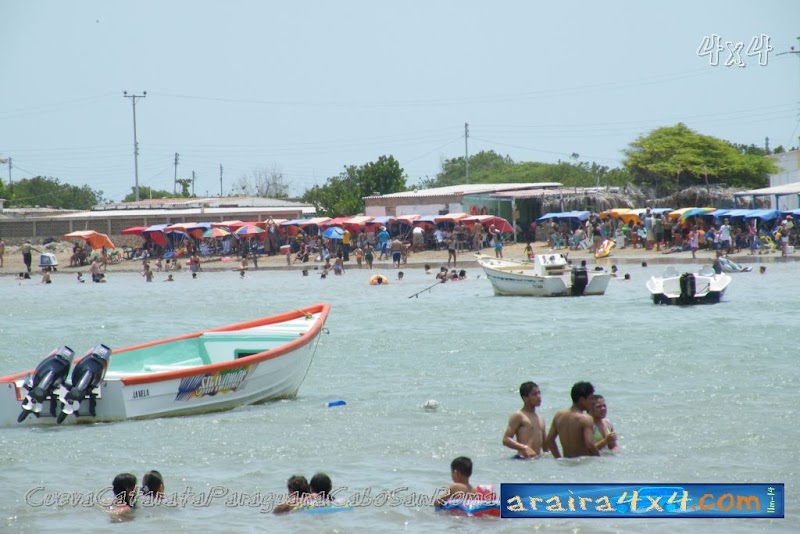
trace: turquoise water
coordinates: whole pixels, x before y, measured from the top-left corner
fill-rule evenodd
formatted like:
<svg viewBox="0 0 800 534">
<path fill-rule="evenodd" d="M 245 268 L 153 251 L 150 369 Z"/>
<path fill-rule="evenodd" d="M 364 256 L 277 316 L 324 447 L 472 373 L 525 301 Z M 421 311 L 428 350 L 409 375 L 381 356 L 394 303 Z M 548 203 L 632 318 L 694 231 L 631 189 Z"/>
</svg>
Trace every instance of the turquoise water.
<svg viewBox="0 0 800 534">
<path fill-rule="evenodd" d="M 41 429 L 0 428 L 0 531 L 31 532 L 76 529 L 101 532 L 109 529 L 109 518 L 98 506 L 43 506 L 45 499 L 75 491 L 77 501 L 108 486 L 116 473 L 158 469 L 165 477 L 167 493 L 178 492 L 189 500 L 183 506 L 140 509 L 131 523 L 114 526 L 119 532 L 136 530 L 249 532 L 266 530 L 309 532 L 401 531 L 420 532 L 542 530 L 556 532 L 670 532 L 676 528 L 716 532 L 793 531 L 800 529 L 798 426 L 796 420 L 800 374 L 796 361 L 799 264 L 773 263 L 766 274 L 737 273 L 721 304 L 694 308 L 654 307 L 643 283 L 661 267 L 621 266 L 634 277 L 631 282 L 613 281 L 604 297 L 548 299 L 496 297 L 478 268 L 468 269 L 469 280 L 437 286 L 415 298 L 407 298 L 433 284 L 432 277 L 409 265 L 404 281 L 396 281 L 394 270 L 349 271 L 339 278 L 280 271 L 249 272 L 243 281 L 233 272 L 203 273 L 196 281 L 179 272 L 176 284 L 145 283 L 137 273 L 111 273 L 107 284 L 77 284 L 71 275 L 57 274 L 49 286 L 0 278 L 0 374 L 31 368 L 53 347 L 66 343 L 80 353 L 101 342 L 115 348 L 256 318 L 319 302 L 332 303 L 327 329 L 298 398 L 204 416 Z M 370 506 L 335 514 L 276 517 L 265 513 L 271 493 L 283 493 L 288 476 L 327 471 L 343 498 L 369 491 L 372 497 L 393 489 L 404 501 L 423 503 L 449 481 L 449 462 L 460 454 L 473 458 L 475 483 L 528 482 L 786 482 L 786 520 L 510 520 L 461 518 L 438 514 L 427 506 Z M 542 412 L 548 425 L 556 409 L 568 406 L 571 384 L 589 379 L 606 399 L 624 451 L 619 456 L 571 461 L 516 462 L 500 442 L 509 415 L 520 406 L 517 388 L 525 380 L 537 381 L 543 392 Z M 366 279 L 375 272 L 392 278 L 388 286 L 369 286 Z M 425 411 L 421 405 L 432 398 L 438 402 L 437 411 Z M 328 401 L 343 399 L 348 405 L 327 409 Z M 256 505 L 241 504 L 248 496 Z"/>
</svg>

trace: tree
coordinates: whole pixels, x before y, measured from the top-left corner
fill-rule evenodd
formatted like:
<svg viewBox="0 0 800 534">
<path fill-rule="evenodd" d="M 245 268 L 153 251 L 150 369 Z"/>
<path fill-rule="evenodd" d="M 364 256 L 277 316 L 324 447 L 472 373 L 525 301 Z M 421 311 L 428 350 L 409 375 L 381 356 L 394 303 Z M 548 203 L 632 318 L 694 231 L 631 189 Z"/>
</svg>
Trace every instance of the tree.
<svg viewBox="0 0 800 534">
<path fill-rule="evenodd" d="M 288 198 L 289 186 L 286 182 L 282 173 L 277 165 L 273 165 L 271 169 L 264 168 L 254 169 L 250 175 L 244 175 L 240 177 L 237 183 L 234 187 L 234 191 L 239 191 L 246 196 L 253 196 L 269 198 L 282 199 Z"/>
<path fill-rule="evenodd" d="M 139 196 L 141 200 L 150 199 L 177 198 L 181 195 L 176 195 L 171 192 L 164 190 L 156 190 L 146 186 L 139 186 Z M 125 196 L 122 201 L 124 203 L 136 201 L 136 191 L 135 187 L 131 187 L 132 192 Z M 191 179 L 187 181 L 191 184 Z"/>
<path fill-rule="evenodd" d="M 510 166 L 514 164 L 513 160 L 507 156 L 502 156 L 490 150 L 481 152 L 469 157 L 470 179 L 471 183 L 485 183 L 490 180 L 490 177 L 500 175 Z M 432 188 L 456 185 L 465 183 L 465 157 L 459 157 L 451 159 L 443 159 L 440 164 L 441 170 L 434 179 L 423 180 L 420 185 L 424 188 Z"/>
<path fill-rule="evenodd" d="M 778 170 L 772 161 L 760 154 L 756 147 L 737 147 L 726 141 L 697 133 L 680 123 L 672 127 L 659 128 L 633 141 L 625 152 L 626 156 L 625 166 L 632 174 L 636 183 L 654 186 L 656 196 L 671 193 L 683 187 L 692 185 L 725 183 L 730 186 L 753 187 L 763 187 L 768 185 L 768 175 Z"/>
<path fill-rule="evenodd" d="M 103 192 L 99 190 L 92 190 L 88 185 L 78 186 L 62 184 L 55 178 L 37 176 L 29 179 L 24 179 L 14 182 L 12 186 L 5 186 L 6 197 L 9 201 L 8 205 L 17 207 L 26 206 L 48 206 L 63 209 L 88 210 L 103 201 Z"/>
<path fill-rule="evenodd" d="M 318 214 L 332 217 L 362 213 L 364 209 L 363 197 L 367 196 L 389 194 L 406 190 L 406 180 L 403 170 L 393 156 L 380 156 L 377 161 L 368 163 L 360 167 L 352 166 L 347 166 L 340 175 L 329 178 L 324 186 L 315 186 L 305 192 L 302 199 L 316 207 Z"/>
</svg>

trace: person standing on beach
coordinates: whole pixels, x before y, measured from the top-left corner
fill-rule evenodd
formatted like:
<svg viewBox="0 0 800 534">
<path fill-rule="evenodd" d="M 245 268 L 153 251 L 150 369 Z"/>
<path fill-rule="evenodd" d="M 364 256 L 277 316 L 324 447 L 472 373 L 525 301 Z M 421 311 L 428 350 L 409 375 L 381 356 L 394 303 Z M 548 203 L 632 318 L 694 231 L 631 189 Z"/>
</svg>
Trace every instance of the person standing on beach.
<svg viewBox="0 0 800 534">
<path fill-rule="evenodd" d="M 1 237 L 0 239 L 0 267 L 3 267 L 4 263 L 5 244 Z"/>
<path fill-rule="evenodd" d="M 698 230 L 695 225 L 689 233 L 689 244 L 692 254 L 692 258 L 696 260 L 696 253 L 698 249 L 699 245 L 699 237 Z"/>
<path fill-rule="evenodd" d="M 523 408 L 511 415 L 503 439 L 503 445 L 517 451 L 517 458 L 522 459 L 533 458 L 541 454 L 545 444 L 545 419 L 534 410 L 541 405 L 541 394 L 539 386 L 533 382 L 524 382 L 518 390 L 523 402 Z"/>
<path fill-rule="evenodd" d="M 31 270 L 32 256 L 31 251 L 33 250 L 39 253 L 41 253 L 40 251 L 32 246 L 30 238 L 21 246 L 21 251 L 23 258 L 23 262 L 25 265 L 28 273 L 30 274 Z"/>
<path fill-rule="evenodd" d="M 349 261 L 349 257 L 351 246 L 351 234 L 345 226 L 343 233 L 342 239 L 342 243 L 343 261 Z"/>
<path fill-rule="evenodd" d="M 562 456 L 555 438 L 559 437 L 564 453 L 564 457 L 570 458 L 584 456 L 600 456 L 593 437 L 593 418 L 585 412 L 591 409 L 593 399 L 594 389 L 591 383 L 582 381 L 574 384 L 571 391 L 572 406 L 558 411 L 555 415 L 546 439 L 546 447 L 557 460 Z"/>
<path fill-rule="evenodd" d="M 456 243 L 455 239 L 452 235 L 447 241 L 448 253 L 448 259 L 447 264 L 449 268 L 451 259 L 452 258 L 454 268 L 456 265 Z"/>
</svg>

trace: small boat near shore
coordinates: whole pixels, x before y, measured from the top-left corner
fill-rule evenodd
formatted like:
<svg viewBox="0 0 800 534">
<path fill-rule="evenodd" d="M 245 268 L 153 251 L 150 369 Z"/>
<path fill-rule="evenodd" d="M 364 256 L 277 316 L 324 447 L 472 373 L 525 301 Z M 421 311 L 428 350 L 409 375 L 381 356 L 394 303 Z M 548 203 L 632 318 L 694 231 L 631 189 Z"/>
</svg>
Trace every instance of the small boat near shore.
<svg viewBox="0 0 800 534">
<path fill-rule="evenodd" d="M 73 365 L 74 351 L 65 345 L 54 350 L 32 370 L 0 377 L 0 426 L 24 425 L 51 425 L 74 422 L 104 422 L 187 415 L 226 410 L 245 405 L 295 396 L 309 369 L 330 309 L 329 304 L 320 304 L 273 316 L 115 350 L 103 345 L 96 346 Z"/>
<path fill-rule="evenodd" d="M 661 277 L 652 276 L 646 284 L 655 304 L 687 305 L 719 303 L 732 278 L 725 273 L 717 274 L 708 265 L 696 273 L 679 273 L 670 265 Z"/>
<path fill-rule="evenodd" d="M 566 257 L 559 253 L 536 254 L 532 263 L 520 262 L 476 254 L 477 260 L 483 269 L 492 285 L 496 295 L 511 296 L 532 296 L 543 297 L 603 295 L 612 277 L 608 272 L 588 270 L 584 267 L 573 268 L 569 265 Z"/>
</svg>

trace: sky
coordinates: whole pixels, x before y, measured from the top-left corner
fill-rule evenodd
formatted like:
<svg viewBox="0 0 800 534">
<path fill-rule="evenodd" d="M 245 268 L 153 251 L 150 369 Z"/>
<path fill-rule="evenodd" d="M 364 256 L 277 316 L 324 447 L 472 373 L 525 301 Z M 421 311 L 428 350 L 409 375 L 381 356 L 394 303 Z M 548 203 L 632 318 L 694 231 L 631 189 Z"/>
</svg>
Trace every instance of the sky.
<svg viewBox="0 0 800 534">
<path fill-rule="evenodd" d="M 489 149 L 518 161 L 557 162 L 578 153 L 579 160 L 620 167 L 628 144 L 654 129 L 682 122 L 697 132 L 744 144 L 797 146 L 800 133 L 800 53 L 800 48 L 800 1 L 539 1 L 407 0 L 267 1 L 139 0 L 135 2 L 0 0 L 0 158 L 12 158 L 11 181 L 42 175 L 103 191 L 105 198 L 119 202 L 135 186 L 132 100 L 122 94 L 147 96 L 136 100 L 139 185 L 173 191 L 175 153 L 179 153 L 178 179 L 194 177 L 197 196 L 231 194 L 241 178 L 260 170 L 281 172 L 293 196 L 340 174 L 347 165 L 361 166 L 387 154 L 396 157 L 412 185 L 439 173 L 442 161 Z M 0 179 L 9 182 L 8 165 L 0 165 Z M 470 125 L 465 147 L 465 123 Z"/>
</svg>

